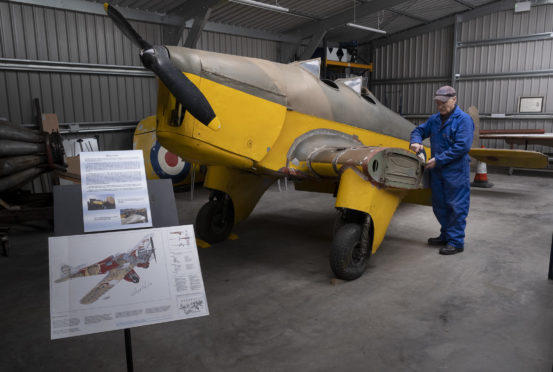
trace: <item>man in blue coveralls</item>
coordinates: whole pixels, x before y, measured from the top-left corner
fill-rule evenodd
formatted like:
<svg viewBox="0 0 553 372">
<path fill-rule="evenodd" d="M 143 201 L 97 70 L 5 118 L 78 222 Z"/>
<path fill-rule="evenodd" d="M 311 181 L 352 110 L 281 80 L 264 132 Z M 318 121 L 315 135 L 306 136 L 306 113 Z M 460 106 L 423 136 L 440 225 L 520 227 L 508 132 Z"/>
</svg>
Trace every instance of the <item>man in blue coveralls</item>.
<svg viewBox="0 0 553 372">
<path fill-rule="evenodd" d="M 424 123 L 415 128 L 411 134 L 410 147 L 416 154 L 423 149 L 422 140 L 430 137 L 432 158 L 427 162 L 425 167 L 430 170 L 430 183 L 432 191 L 432 201 L 433 211 L 441 226 L 440 236 L 428 239 L 428 244 L 434 246 L 440 246 L 439 253 L 445 255 L 460 253 L 464 250 L 464 243 L 466 220 L 469 211 L 470 199 L 469 151 L 471 147 L 473 139 L 474 124 L 470 116 L 459 108 L 456 103 L 456 90 L 450 86 L 443 86 L 437 90 L 434 99 L 439 112 L 433 115 Z"/>
</svg>

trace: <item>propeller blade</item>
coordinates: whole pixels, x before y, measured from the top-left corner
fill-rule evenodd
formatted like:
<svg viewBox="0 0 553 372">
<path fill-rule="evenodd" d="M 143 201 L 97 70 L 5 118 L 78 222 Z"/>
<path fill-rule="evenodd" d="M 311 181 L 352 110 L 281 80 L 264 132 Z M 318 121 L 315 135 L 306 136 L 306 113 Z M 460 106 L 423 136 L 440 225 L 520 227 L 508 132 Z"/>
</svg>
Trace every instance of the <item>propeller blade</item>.
<svg viewBox="0 0 553 372">
<path fill-rule="evenodd" d="M 133 42 L 142 49 L 150 49 L 152 46 L 139 35 L 130 24 L 123 16 L 123 15 L 112 6 L 108 3 L 104 3 L 104 8 L 106 13 L 124 34 Z"/>
<path fill-rule="evenodd" d="M 105 2 L 104 7 L 107 14 L 121 30 L 122 32 L 141 48 L 140 57 L 144 67 L 154 72 L 186 110 L 202 123 L 212 129 L 217 131 L 220 127 L 220 123 L 208 101 L 199 89 L 171 62 L 168 50 L 162 46 L 153 46 L 141 38 L 124 17 L 112 6 Z"/>
<path fill-rule="evenodd" d="M 210 104 L 202 93 L 170 60 L 168 50 L 162 46 L 155 46 L 151 49 L 145 50 L 141 53 L 141 58 L 144 66 L 154 72 L 187 111 L 189 111 L 194 117 L 205 125 L 212 127 L 212 129 L 218 129 L 217 127 L 213 128 L 212 125 L 219 122 Z"/>
</svg>

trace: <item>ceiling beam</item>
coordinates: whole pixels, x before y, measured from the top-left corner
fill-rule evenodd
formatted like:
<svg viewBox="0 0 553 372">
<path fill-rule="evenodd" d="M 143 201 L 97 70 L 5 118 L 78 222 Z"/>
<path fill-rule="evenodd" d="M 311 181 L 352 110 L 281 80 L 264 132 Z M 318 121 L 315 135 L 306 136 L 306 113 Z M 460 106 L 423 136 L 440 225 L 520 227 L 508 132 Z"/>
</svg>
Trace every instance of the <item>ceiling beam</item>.
<svg viewBox="0 0 553 372">
<path fill-rule="evenodd" d="M 334 16 L 315 22 L 310 22 L 306 25 L 290 30 L 289 34 L 295 34 L 300 40 L 313 35 L 323 29 L 327 31 L 337 27 L 342 26 L 349 22 L 353 22 L 353 7 Z M 392 7 L 405 2 L 409 0 L 396 0 L 378 1 L 374 0 L 368 3 L 363 3 L 355 6 L 356 19 L 358 18 L 362 18 L 369 15 Z"/>
<path fill-rule="evenodd" d="M 465 1 L 461 0 L 452 0 L 455 2 L 467 8 L 472 10 L 472 9 L 476 8 L 475 7 L 471 5 L 466 3 Z"/>
<path fill-rule="evenodd" d="M 397 15 L 412 19 L 422 23 L 426 24 L 430 23 L 430 21 L 426 19 L 415 16 L 405 12 L 399 11 L 392 9 L 386 9 L 386 11 L 397 14 Z"/>
<path fill-rule="evenodd" d="M 417 26 L 385 37 L 374 38 L 361 41 L 360 44 L 372 43 L 375 48 L 398 41 L 404 40 L 414 36 L 429 32 L 449 26 L 453 25 L 455 22 L 455 14 L 421 26 Z M 483 16 L 502 11 L 514 9 L 515 4 L 515 0 L 503 0 L 484 5 L 473 9 L 458 13 L 457 16 L 460 22 L 464 22 L 474 18 Z"/>
<path fill-rule="evenodd" d="M 189 32 L 187 37 L 183 44 L 184 47 L 191 48 L 196 48 L 198 42 L 202 32 L 204 29 L 211 12 L 211 8 L 208 8 L 202 17 L 198 17 L 194 18 L 193 25 Z"/>
<path fill-rule="evenodd" d="M 305 60 L 310 59 L 313 54 L 323 39 L 327 32 L 328 31 L 324 29 L 320 29 L 317 33 L 314 34 L 306 47 L 302 53 L 300 57 L 300 60 Z"/>
<path fill-rule="evenodd" d="M 101 15 L 106 16 L 103 4 L 89 1 L 79 0 L 10 0 L 10 2 L 59 9 L 91 14 Z M 177 25 L 182 22 L 182 18 L 177 16 L 135 9 L 117 7 L 118 10 L 129 20 L 139 21 L 160 24 Z"/>
<path fill-rule="evenodd" d="M 193 37 L 199 38 L 210 14 L 210 8 L 221 0 L 206 0 L 193 2 L 188 1 L 169 10 L 167 13 L 180 17 L 182 21 L 177 25 L 165 25 L 163 28 L 163 43 L 170 45 L 177 45 L 182 37 L 183 32 L 186 27 L 186 21 L 193 19 L 191 32 Z M 197 30 L 194 30 L 194 27 L 201 27 Z M 191 38 L 190 43 L 194 42 Z"/>
</svg>

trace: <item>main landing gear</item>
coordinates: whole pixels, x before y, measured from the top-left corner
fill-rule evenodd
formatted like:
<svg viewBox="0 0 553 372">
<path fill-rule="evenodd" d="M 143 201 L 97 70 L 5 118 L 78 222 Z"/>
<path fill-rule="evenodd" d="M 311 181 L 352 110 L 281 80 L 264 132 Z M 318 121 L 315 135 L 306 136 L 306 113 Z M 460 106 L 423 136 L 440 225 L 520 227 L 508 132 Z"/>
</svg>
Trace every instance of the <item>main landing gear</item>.
<svg viewBox="0 0 553 372">
<path fill-rule="evenodd" d="M 330 262 L 331 268 L 337 278 L 345 280 L 353 280 L 361 276 L 365 270 L 371 254 L 374 231 L 371 218 L 368 214 L 352 210 L 342 210 L 336 220 L 334 237 L 330 253 Z"/>
<path fill-rule="evenodd" d="M 231 198 L 225 193 L 221 191 L 212 191 L 209 198 L 209 202 L 204 205 L 198 213 L 195 224 L 197 233 L 199 238 L 211 244 L 213 244 L 225 240 L 229 235 L 234 225 L 234 208 Z"/>
</svg>

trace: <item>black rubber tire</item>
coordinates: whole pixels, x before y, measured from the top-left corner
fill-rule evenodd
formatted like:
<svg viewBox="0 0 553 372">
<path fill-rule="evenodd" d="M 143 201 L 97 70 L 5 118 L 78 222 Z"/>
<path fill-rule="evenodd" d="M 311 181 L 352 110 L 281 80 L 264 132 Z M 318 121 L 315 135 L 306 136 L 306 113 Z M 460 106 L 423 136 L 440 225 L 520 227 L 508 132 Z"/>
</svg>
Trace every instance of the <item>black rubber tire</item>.
<svg viewBox="0 0 553 372">
<path fill-rule="evenodd" d="M 213 200 L 205 204 L 199 211 L 197 215 L 195 225 L 197 234 L 199 238 L 211 244 L 213 244 L 227 239 L 232 230 L 234 223 L 234 209 L 233 209 L 231 200 L 225 201 L 231 204 L 225 208 L 220 204 L 224 202 Z"/>
<path fill-rule="evenodd" d="M 350 281 L 359 278 L 365 270 L 370 257 L 371 247 L 369 243 L 368 253 L 363 257 L 360 258 L 362 225 L 355 223 L 347 223 L 338 229 L 333 240 L 330 255 L 330 265 L 332 270 L 337 278 Z"/>
</svg>

